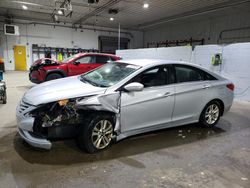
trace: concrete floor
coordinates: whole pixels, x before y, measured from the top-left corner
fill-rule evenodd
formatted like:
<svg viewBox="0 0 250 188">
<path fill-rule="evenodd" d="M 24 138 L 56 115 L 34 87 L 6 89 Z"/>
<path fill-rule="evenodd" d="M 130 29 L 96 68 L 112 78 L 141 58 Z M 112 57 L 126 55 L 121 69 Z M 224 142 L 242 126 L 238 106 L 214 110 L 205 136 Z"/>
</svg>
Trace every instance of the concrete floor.
<svg viewBox="0 0 250 188">
<path fill-rule="evenodd" d="M 204 188 L 250 188 L 250 103 L 245 103 L 235 102 L 230 112 L 223 117 L 216 128 L 211 129 L 201 128 L 196 125 L 191 125 L 174 128 L 139 136 L 124 140 L 112 146 L 110 149 L 98 154 L 92 155 L 81 152 L 72 140 L 55 142 L 51 151 L 36 150 L 24 143 L 17 134 L 16 129 L 15 112 L 15 108 L 22 95 L 27 89 L 33 85 L 28 80 L 28 72 L 8 72 L 5 74 L 8 90 L 8 101 L 7 105 L 0 104 L 0 187 L 103 187 L 154 187 L 181 188 L 185 187 Z"/>
</svg>

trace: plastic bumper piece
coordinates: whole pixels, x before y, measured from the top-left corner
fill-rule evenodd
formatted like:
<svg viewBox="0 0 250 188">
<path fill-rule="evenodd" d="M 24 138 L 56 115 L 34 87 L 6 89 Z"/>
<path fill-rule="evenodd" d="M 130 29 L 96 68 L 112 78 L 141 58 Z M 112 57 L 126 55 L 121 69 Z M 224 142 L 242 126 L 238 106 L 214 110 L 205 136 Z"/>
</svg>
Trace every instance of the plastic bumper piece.
<svg viewBox="0 0 250 188">
<path fill-rule="evenodd" d="M 50 148 L 51 150 L 52 145 L 53 144 L 49 141 L 45 139 L 33 137 L 28 131 L 24 130 L 23 130 L 19 128 L 18 131 L 20 136 L 30 145 L 34 147 L 45 149 L 49 150 Z"/>
</svg>

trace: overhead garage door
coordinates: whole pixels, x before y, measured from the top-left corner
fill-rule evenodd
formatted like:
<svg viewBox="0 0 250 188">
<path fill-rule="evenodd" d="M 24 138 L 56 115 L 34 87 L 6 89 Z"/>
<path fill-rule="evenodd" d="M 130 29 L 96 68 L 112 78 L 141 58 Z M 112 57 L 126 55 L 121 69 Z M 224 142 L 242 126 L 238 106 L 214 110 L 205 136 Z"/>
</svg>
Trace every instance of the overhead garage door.
<svg viewBox="0 0 250 188">
<path fill-rule="evenodd" d="M 118 39 L 119 38 L 115 37 L 99 36 L 99 48 L 100 52 L 105 53 L 110 53 L 115 54 L 115 52 L 118 48 Z M 129 43 L 131 41 L 127 38 L 120 38 L 120 49 L 128 49 Z"/>
</svg>

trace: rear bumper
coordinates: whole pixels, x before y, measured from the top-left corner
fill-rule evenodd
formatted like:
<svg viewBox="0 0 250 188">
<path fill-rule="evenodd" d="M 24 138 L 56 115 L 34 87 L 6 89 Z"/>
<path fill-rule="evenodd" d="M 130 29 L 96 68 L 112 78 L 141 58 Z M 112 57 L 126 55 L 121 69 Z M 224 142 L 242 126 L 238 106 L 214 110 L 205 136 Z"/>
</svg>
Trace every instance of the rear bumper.
<svg viewBox="0 0 250 188">
<path fill-rule="evenodd" d="M 232 104 L 225 106 L 224 109 L 224 113 L 223 114 L 227 113 L 231 108 Z"/>
<path fill-rule="evenodd" d="M 231 108 L 231 107 L 233 103 L 234 97 L 234 93 L 232 93 L 234 92 L 230 93 L 230 95 L 226 96 L 228 97 L 223 98 L 224 108 L 224 113 L 223 114 L 227 113 Z"/>
</svg>

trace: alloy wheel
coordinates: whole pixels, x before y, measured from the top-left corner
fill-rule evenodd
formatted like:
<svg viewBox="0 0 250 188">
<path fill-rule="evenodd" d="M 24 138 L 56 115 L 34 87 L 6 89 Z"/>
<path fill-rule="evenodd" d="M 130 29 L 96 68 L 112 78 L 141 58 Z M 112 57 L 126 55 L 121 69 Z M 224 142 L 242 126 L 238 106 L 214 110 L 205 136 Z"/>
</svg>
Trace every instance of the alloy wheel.
<svg viewBox="0 0 250 188">
<path fill-rule="evenodd" d="M 93 129 L 92 134 L 92 142 L 94 146 L 98 149 L 103 149 L 109 145 L 112 139 L 113 133 L 113 127 L 111 122 L 107 120 L 102 120 L 97 123 L 96 124 Z"/>
<path fill-rule="evenodd" d="M 207 107 L 205 114 L 205 120 L 207 124 L 212 125 L 218 120 L 219 116 L 219 107 L 215 104 L 211 104 L 211 105 Z"/>
</svg>

